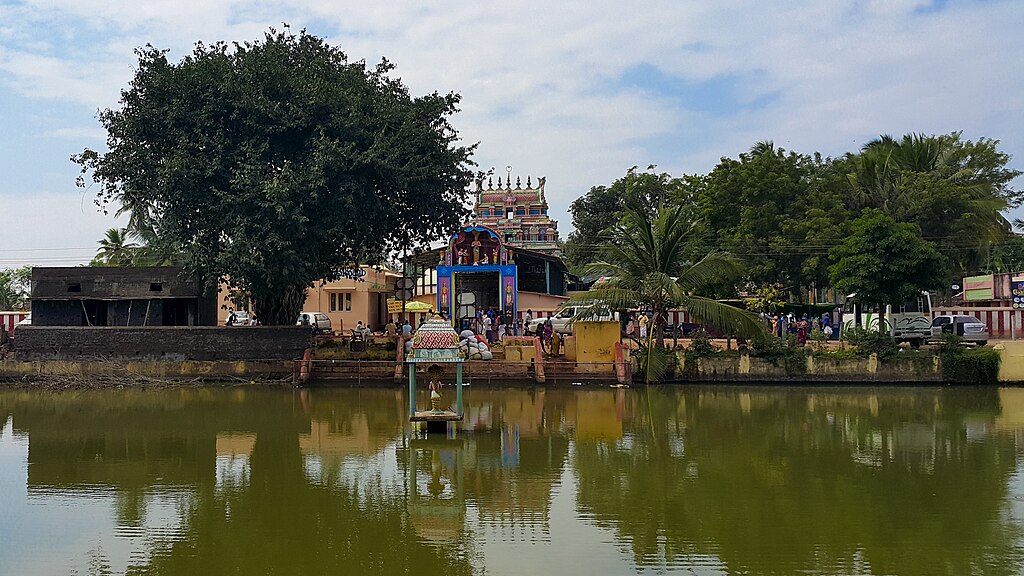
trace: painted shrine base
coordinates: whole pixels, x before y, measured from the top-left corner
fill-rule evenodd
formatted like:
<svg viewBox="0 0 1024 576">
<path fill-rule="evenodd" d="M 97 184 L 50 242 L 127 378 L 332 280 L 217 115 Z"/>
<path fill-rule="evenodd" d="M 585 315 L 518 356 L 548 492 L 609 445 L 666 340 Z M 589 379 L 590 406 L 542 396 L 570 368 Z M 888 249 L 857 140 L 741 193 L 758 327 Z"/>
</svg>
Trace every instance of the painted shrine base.
<svg viewBox="0 0 1024 576">
<path fill-rule="evenodd" d="M 416 411 L 410 418 L 410 422 L 440 422 L 461 421 L 464 416 L 451 411 Z"/>
</svg>

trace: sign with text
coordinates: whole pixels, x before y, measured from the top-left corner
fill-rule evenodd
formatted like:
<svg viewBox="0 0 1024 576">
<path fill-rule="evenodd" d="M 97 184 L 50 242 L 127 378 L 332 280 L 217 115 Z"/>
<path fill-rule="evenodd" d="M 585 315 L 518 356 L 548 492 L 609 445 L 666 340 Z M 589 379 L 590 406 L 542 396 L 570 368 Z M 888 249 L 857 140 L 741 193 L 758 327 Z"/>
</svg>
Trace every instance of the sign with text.
<svg viewBox="0 0 1024 576">
<path fill-rule="evenodd" d="M 1024 309 L 1024 277 L 1014 276 L 1011 283 L 1012 308 L 1017 309 Z"/>
</svg>

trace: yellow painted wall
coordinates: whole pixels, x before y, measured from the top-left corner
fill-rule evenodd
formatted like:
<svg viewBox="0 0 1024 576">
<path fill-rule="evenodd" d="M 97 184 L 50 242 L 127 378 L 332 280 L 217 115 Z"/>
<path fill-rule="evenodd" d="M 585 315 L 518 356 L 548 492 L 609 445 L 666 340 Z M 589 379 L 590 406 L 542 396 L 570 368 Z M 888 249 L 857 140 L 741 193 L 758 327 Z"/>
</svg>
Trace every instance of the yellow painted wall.
<svg viewBox="0 0 1024 576">
<path fill-rule="evenodd" d="M 993 348 L 1000 351 L 1001 357 L 1001 361 L 999 371 L 999 380 L 1006 382 L 1024 382 L 1024 341 L 1010 341 L 1006 342 L 1002 342 Z"/>
<path fill-rule="evenodd" d="M 575 350 L 577 361 L 583 363 L 591 362 L 610 363 L 615 362 L 615 343 L 620 341 L 620 327 L 618 322 L 612 321 L 608 322 L 574 322 L 573 327 L 575 342 Z"/>
</svg>

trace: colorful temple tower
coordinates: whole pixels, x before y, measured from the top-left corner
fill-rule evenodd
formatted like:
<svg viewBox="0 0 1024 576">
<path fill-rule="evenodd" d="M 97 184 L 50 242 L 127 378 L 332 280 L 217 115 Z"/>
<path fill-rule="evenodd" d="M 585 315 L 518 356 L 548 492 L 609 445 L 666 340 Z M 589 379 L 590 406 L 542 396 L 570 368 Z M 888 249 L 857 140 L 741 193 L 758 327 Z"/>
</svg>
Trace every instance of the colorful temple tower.
<svg viewBox="0 0 1024 576">
<path fill-rule="evenodd" d="M 476 203 L 474 207 L 474 221 L 498 233 L 503 243 L 510 247 L 524 248 L 554 256 L 561 256 L 558 241 L 557 221 L 551 220 L 548 215 L 548 205 L 545 198 L 545 177 L 539 177 L 535 188 L 529 175 L 524 188 L 520 177 L 517 177 L 514 188 L 509 173 L 504 183 L 499 176 L 495 189 L 492 176 L 487 178 L 485 190 L 483 178 L 476 179 Z"/>
</svg>

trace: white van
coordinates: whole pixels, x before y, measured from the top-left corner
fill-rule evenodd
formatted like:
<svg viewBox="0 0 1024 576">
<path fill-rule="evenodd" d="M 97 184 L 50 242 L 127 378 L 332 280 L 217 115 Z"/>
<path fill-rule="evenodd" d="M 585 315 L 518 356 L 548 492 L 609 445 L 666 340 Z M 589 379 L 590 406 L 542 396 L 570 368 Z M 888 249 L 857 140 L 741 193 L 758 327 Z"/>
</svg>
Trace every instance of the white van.
<svg viewBox="0 0 1024 576">
<path fill-rule="evenodd" d="M 534 318 L 530 322 L 524 329 L 527 335 L 540 335 L 543 329 L 543 325 L 549 320 L 551 320 L 553 331 L 560 334 L 573 334 L 572 324 L 573 320 L 583 312 L 591 307 L 587 305 L 570 305 L 562 308 L 554 315 L 549 318 Z M 604 313 L 579 319 L 583 321 L 618 321 L 619 317 L 618 312 L 612 313 Z"/>
<path fill-rule="evenodd" d="M 301 312 L 296 322 L 296 325 L 304 325 L 311 326 L 314 334 L 332 334 L 331 321 L 327 315 L 319 312 Z"/>
</svg>

